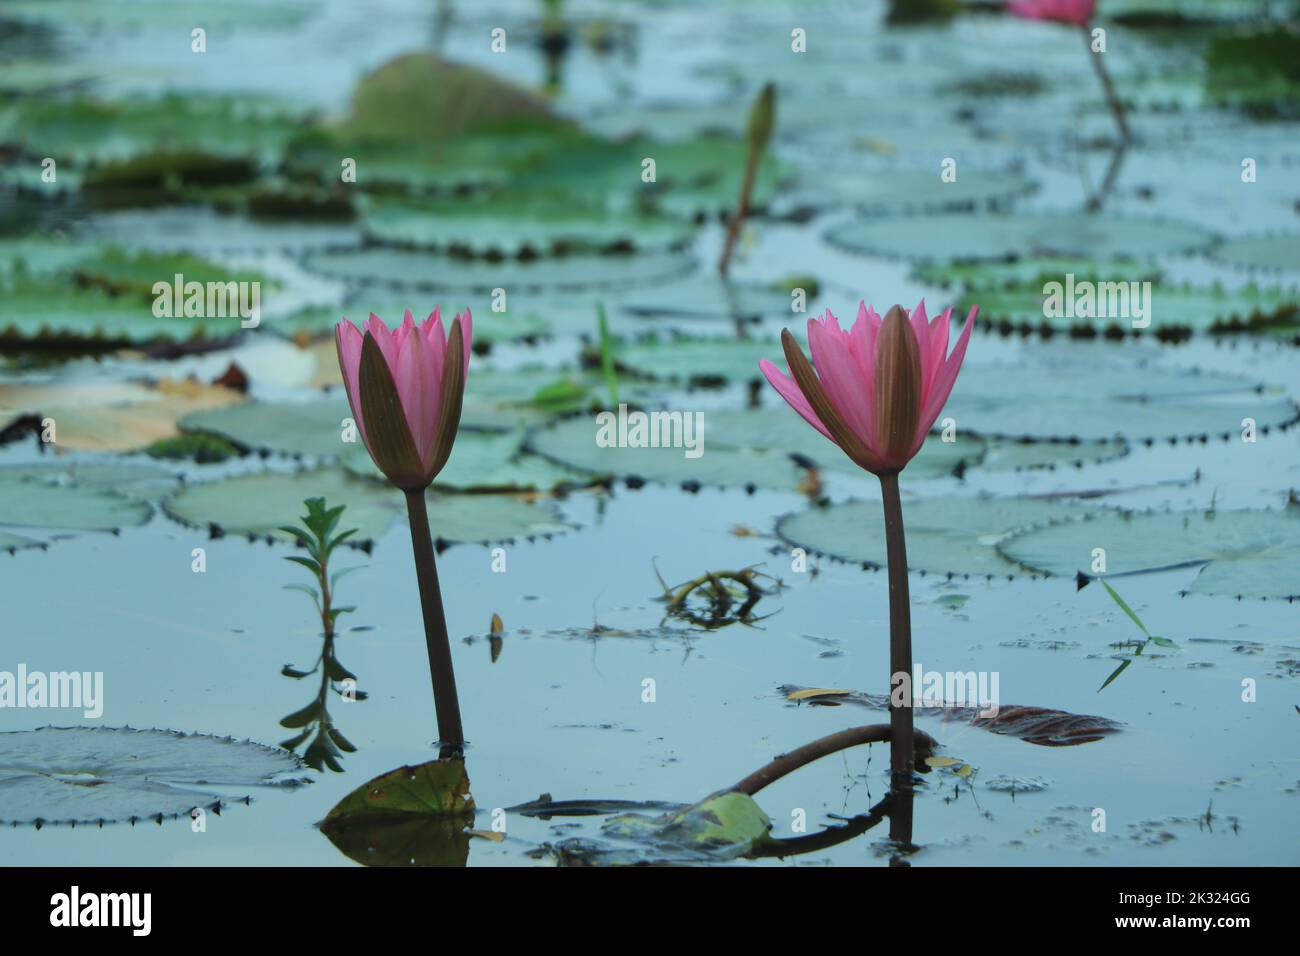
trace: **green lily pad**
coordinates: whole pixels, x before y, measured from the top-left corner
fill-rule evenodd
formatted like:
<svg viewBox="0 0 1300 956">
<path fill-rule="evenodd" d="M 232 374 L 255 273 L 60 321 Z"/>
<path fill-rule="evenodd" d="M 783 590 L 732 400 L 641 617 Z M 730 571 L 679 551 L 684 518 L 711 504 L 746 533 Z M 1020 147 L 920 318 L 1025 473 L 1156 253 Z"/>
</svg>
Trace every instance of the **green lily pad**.
<svg viewBox="0 0 1300 956">
<path fill-rule="evenodd" d="M 304 266 L 310 271 L 336 279 L 381 284 L 397 290 L 460 291 L 490 292 L 498 287 L 513 292 L 531 289 L 553 289 L 616 288 L 662 283 L 690 272 L 695 268 L 695 259 L 686 252 L 655 252 L 632 256 L 599 256 L 577 255 L 543 260 L 471 261 L 429 252 L 372 248 L 349 251 L 313 251 L 304 256 Z"/>
<path fill-rule="evenodd" d="M 756 321 L 766 318 L 781 318 L 793 321 L 798 317 L 791 310 L 791 289 L 800 283 L 793 281 L 769 284 L 724 282 L 712 275 L 697 275 L 661 288 L 634 292 L 625 297 L 621 304 L 622 310 L 640 318 L 650 319 L 725 320 Z M 807 301 L 812 301 L 817 292 L 815 280 L 802 280 Z"/>
<path fill-rule="evenodd" d="M 479 257 L 640 251 L 679 248 L 691 240 L 694 229 L 682 221 L 634 213 L 618 213 L 599 207 L 585 207 L 569 199 L 505 192 L 485 198 L 427 201 L 377 201 L 365 216 L 366 233 L 378 242 Z"/>
<path fill-rule="evenodd" d="M 1152 258 L 1159 255 L 1194 251 L 1209 247 L 1214 237 L 1197 227 L 1185 224 L 1080 213 L 986 214 L 982 215 L 936 214 L 897 219 L 860 220 L 832 228 L 825 239 L 848 252 L 929 261 L 996 259 L 1017 255 L 1044 254 L 1093 258 L 1130 257 Z"/>
<path fill-rule="evenodd" d="M 45 727 L 38 730 L 0 733 L 0 824 L 101 824 L 118 822 L 157 821 L 189 815 L 192 809 L 225 806 L 225 799 L 205 787 L 295 787 L 305 782 L 301 760 L 287 751 L 247 741 L 164 730 L 99 727 Z"/>
<path fill-rule="evenodd" d="M 34 547 L 45 547 L 45 543 L 41 541 L 14 534 L 8 532 L 0 531 L 0 550 L 12 554 L 19 550 L 23 550 Z"/>
<path fill-rule="evenodd" d="M 89 234 L 100 241 L 128 248 L 167 252 L 189 252 L 199 256 L 242 255 L 267 252 L 301 253 L 312 250 L 353 248 L 361 243 L 361 228 L 352 224 L 325 223 L 314 220 L 290 221 L 261 221 L 238 215 L 221 214 L 205 207 L 169 207 L 144 210 L 127 210 L 97 215 L 88 225 Z"/>
<path fill-rule="evenodd" d="M 765 357 L 775 362 L 782 358 L 780 342 L 773 337 L 745 339 L 722 338 L 671 337 L 623 344 L 615 348 L 615 357 L 620 365 L 653 378 L 692 384 L 712 384 L 736 381 L 743 382 L 761 378 L 758 362 Z"/>
<path fill-rule="evenodd" d="M 1227 239 L 1213 249 L 1210 255 L 1216 260 L 1246 269 L 1274 272 L 1300 272 L 1300 235 L 1277 235 L 1251 236 Z"/>
<path fill-rule="evenodd" d="M 1080 509 L 1054 501 L 949 496 L 903 501 L 909 570 L 950 575 L 1012 576 L 1025 573 L 1024 567 L 1002 557 L 996 545 L 1018 530 L 1060 520 Z M 883 510 L 880 502 L 863 500 L 807 509 L 779 519 L 775 532 L 791 546 L 875 569 L 884 568 L 886 560 Z"/>
<path fill-rule="evenodd" d="M 71 486 L 117 493 L 130 498 L 146 501 L 159 498 L 174 489 L 179 481 L 178 473 L 164 466 L 114 459 L 84 459 L 49 463 L 8 466 L 0 470 L 0 474 L 12 478 L 20 477 L 61 487 Z"/>
<path fill-rule="evenodd" d="M 1205 512 L 1131 512 L 1108 509 L 1084 514 L 1080 520 L 1059 522 L 1019 534 L 999 544 L 997 549 L 1007 558 L 1042 573 L 1074 576 L 1078 571 L 1091 569 L 1094 548 L 1105 548 L 1107 574 L 1116 575 L 1186 566 L 1204 565 L 1188 590 L 1192 593 L 1255 598 L 1298 598 L 1300 589 L 1300 509 L 1292 507 L 1283 512 L 1248 510 Z"/>
<path fill-rule="evenodd" d="M 1126 356 L 1107 346 L 1070 351 L 1047 348 L 1027 361 L 964 365 L 943 414 L 956 420 L 959 430 L 979 435 L 1016 438 L 1096 441 L 1123 438 L 1131 442 L 1239 434 L 1242 418 L 1253 417 L 1260 428 L 1287 424 L 1296 418 L 1296 408 L 1284 394 L 1237 375 L 1190 368 L 1169 367 Z"/>
<path fill-rule="evenodd" d="M 353 540 L 359 545 L 382 537 L 402 511 L 402 500 L 399 492 L 388 486 L 351 477 L 336 467 L 287 473 L 273 472 L 247 475 L 187 485 L 175 495 L 163 502 L 164 509 L 173 519 L 194 527 L 204 527 L 226 534 L 269 536 L 288 541 L 293 539 L 279 529 L 300 512 L 303 500 L 310 497 L 324 497 L 333 506 L 346 505 L 347 525 L 359 529 Z"/>
<path fill-rule="evenodd" d="M 1048 256 L 1018 256 L 1006 261 L 925 262 L 917 265 L 913 273 L 920 281 L 947 288 L 955 286 L 969 290 L 1000 289 L 1022 285 L 1040 288 L 1048 281 L 1061 281 L 1066 274 L 1073 274 L 1077 280 L 1113 281 L 1121 277 L 1128 280 L 1158 282 L 1163 274 L 1155 264 L 1121 259 L 1100 260 L 1077 257 Z"/>
<path fill-rule="evenodd" d="M 393 292 L 385 289 L 361 288 L 350 294 L 344 304 L 336 306 L 312 306 L 282 317 L 263 318 L 263 326 L 292 338 L 302 333 L 333 335 L 336 325 L 345 316 L 360 325 L 372 311 L 391 325 L 400 321 L 410 303 Z M 467 306 L 472 310 L 474 344 L 531 341 L 547 336 L 552 330 L 545 314 L 526 310 L 517 306 L 500 313 L 492 310 L 490 299 L 480 294 L 474 294 L 456 302 L 447 317 L 451 318 Z M 428 312 L 418 317 L 421 321 Z"/>
<path fill-rule="evenodd" d="M 348 449 L 343 439 L 343 420 L 353 418 L 347 399 L 341 395 L 301 402 L 252 402 L 196 412 L 182 419 L 178 424 L 182 430 L 217 434 L 248 450 L 274 452 L 298 456 L 340 456 Z M 362 443 L 358 432 L 355 443 Z"/>
<path fill-rule="evenodd" d="M 94 483 L 83 484 L 66 480 L 69 472 L 56 466 L 51 469 L 28 466 L 0 468 L 0 525 L 57 530 L 112 531 L 145 524 L 153 512 L 148 504 Z"/>
<path fill-rule="evenodd" d="M 900 169 L 845 172 L 816 170 L 815 180 L 818 190 L 826 190 L 833 198 L 837 206 L 848 204 L 869 213 L 979 209 L 999 206 L 1036 190 L 1035 181 L 1019 173 L 962 169 L 955 181 L 947 182 L 942 180 L 937 169 L 933 172 Z"/>
<path fill-rule="evenodd" d="M 1275 327 L 1284 321 L 1294 325 L 1300 312 L 1300 295 L 1278 289 L 1261 289 L 1253 285 L 1230 292 L 1219 286 L 1200 287 L 1157 284 L 1151 287 L 1149 299 L 1141 302 L 1150 328 L 1136 331 L 1153 333 L 1168 329 L 1188 329 L 1201 332 L 1221 330 L 1233 326 L 1249 328 L 1251 323 Z M 1100 330 L 1113 325 L 1125 332 L 1134 331 L 1132 304 L 1127 305 L 1129 315 L 1112 317 L 1085 317 L 1045 314 L 1046 295 L 1040 282 L 1026 286 L 972 291 L 965 294 L 955 310 L 964 314 L 976 303 L 980 308 L 980 320 L 992 323 L 1007 322 L 1035 327 L 1045 324 L 1059 331 L 1084 326 Z M 1126 283 L 1125 273 L 1115 273 L 1104 282 Z M 1119 302 L 1129 303 L 1130 291 L 1126 287 Z M 1064 275 L 1048 280 L 1064 286 Z M 1094 292 L 1100 296 L 1104 290 L 1099 286 Z M 1078 289 L 1080 278 L 1076 276 L 1074 289 Z"/>
<path fill-rule="evenodd" d="M 507 432 L 485 432 L 461 430 L 457 437 L 448 463 L 432 483 L 435 490 L 489 492 L 549 491 L 563 484 L 582 483 L 589 479 L 574 470 L 523 450 L 524 433 L 522 428 Z M 371 478 L 382 478 L 381 474 L 363 444 L 347 448 L 343 456 L 343 465 L 356 474 Z"/>
<path fill-rule="evenodd" d="M 401 767 L 372 779 L 342 799 L 319 825 L 321 832 L 348 857 L 366 866 L 463 866 L 468 858 L 470 835 L 467 828 L 473 824 L 475 808 L 463 760 L 439 760 L 418 765 Z"/>
<path fill-rule="evenodd" d="M 353 540 L 359 545 L 381 538 L 404 512 L 402 496 L 396 489 L 381 483 L 354 477 L 337 468 L 324 468 L 293 473 L 261 473 L 189 485 L 163 504 L 169 516 L 187 525 L 216 529 L 223 533 L 273 537 L 290 540 L 279 528 L 300 509 L 306 497 L 324 497 L 333 505 L 346 505 L 348 526 L 360 529 Z M 567 528 L 553 507 L 509 498 L 473 496 L 430 498 L 427 505 L 433 537 L 444 543 L 505 541 L 559 533 Z"/>
<path fill-rule="evenodd" d="M 173 150 L 200 150 L 220 155 L 273 156 L 292 137 L 300 126 L 285 104 L 244 97 L 169 94 L 111 102 L 90 97 L 18 97 L 0 107 L 0 141 L 19 144 L 36 155 L 85 162 L 134 156 L 164 144 Z M 197 20 L 185 20 L 187 37 L 192 24 L 202 21 L 212 31 L 211 16 L 196 13 Z M 85 4 L 102 14 L 107 8 L 91 0 Z M 69 3 L 40 4 L 55 9 L 68 8 Z M 11 4 L 5 8 L 7 17 L 13 13 Z"/>
<path fill-rule="evenodd" d="M 696 804 L 655 817 L 632 813 L 611 817 L 602 827 L 602 834 L 614 842 L 609 844 L 580 840 L 561 841 L 556 848 L 570 861 L 579 860 L 588 865 L 629 865 L 659 863 L 684 865 L 726 861 L 740 858 L 763 846 L 770 838 L 772 821 L 752 797 L 733 789 L 713 794 Z"/>
</svg>

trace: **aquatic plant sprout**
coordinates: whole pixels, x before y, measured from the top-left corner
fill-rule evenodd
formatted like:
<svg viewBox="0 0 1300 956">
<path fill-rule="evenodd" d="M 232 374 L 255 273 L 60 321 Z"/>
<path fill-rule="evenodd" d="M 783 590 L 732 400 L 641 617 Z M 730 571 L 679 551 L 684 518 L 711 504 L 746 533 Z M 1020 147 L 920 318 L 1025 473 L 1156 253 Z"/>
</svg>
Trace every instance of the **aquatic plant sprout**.
<svg viewBox="0 0 1300 956">
<path fill-rule="evenodd" d="M 472 344 L 472 319 L 469 310 L 457 315 L 446 335 L 437 309 L 417 326 L 409 309 L 401 325 L 392 331 L 372 312 L 361 331 L 346 318 L 336 326 L 336 343 L 342 377 L 357 427 L 375 464 L 406 497 L 435 702 L 441 757 L 451 757 L 463 752 L 464 739 L 445 618 L 424 493 L 449 459 L 459 425 Z"/>
<path fill-rule="evenodd" d="M 973 305 L 951 355 L 948 350 L 951 308 L 930 321 L 922 301 L 909 315 L 896 304 L 882 318 L 862 301 L 854 326 L 845 331 L 830 311 L 807 322 L 811 364 L 787 328 L 781 336 L 790 375 L 784 375 L 768 360 L 759 361 L 761 372 L 792 408 L 861 467 L 877 475 L 882 486 L 890 602 L 890 733 L 893 788 L 911 788 L 914 741 L 910 679 L 912 661 L 907 563 L 898 474 L 917 453 L 951 393 L 966 352 L 978 307 Z"/>
</svg>

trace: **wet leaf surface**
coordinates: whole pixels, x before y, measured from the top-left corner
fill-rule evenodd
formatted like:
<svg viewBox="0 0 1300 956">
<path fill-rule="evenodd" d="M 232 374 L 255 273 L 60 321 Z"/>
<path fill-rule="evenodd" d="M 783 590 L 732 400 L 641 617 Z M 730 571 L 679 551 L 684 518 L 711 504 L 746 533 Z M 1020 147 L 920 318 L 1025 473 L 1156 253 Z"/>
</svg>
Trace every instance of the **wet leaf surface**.
<svg viewBox="0 0 1300 956">
<path fill-rule="evenodd" d="M 37 730 L 0 733 L 0 823 L 85 824 L 157 821 L 185 816 L 194 808 L 210 809 L 231 799 L 210 788 L 296 787 L 305 781 L 302 763 L 288 752 L 248 741 L 171 731 L 102 727 L 45 727 Z"/>
</svg>

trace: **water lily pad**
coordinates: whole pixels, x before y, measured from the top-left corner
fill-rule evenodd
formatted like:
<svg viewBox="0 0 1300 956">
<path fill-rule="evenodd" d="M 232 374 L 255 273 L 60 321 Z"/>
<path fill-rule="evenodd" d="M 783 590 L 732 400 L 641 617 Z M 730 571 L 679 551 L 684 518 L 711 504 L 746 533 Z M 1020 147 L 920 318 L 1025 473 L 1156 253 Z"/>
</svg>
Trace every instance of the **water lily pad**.
<svg viewBox="0 0 1300 956">
<path fill-rule="evenodd" d="M 294 337 L 303 334 L 333 335 L 337 324 L 344 316 L 360 325 L 372 311 L 391 325 L 400 321 L 410 303 L 392 290 L 364 288 L 353 291 L 342 305 L 308 307 L 285 316 L 263 319 L 263 325 L 287 336 Z M 448 304 L 448 318 L 469 306 L 473 315 L 473 337 L 476 347 L 485 343 L 530 341 L 544 337 L 551 332 L 551 326 L 544 312 L 530 311 L 518 306 L 499 312 L 492 310 L 489 298 L 477 293 Z M 429 314 L 426 309 L 420 320 Z"/>
<path fill-rule="evenodd" d="M 290 540 L 279 528 L 300 513 L 303 501 L 310 497 L 324 497 L 332 506 L 345 505 L 348 526 L 359 529 L 354 539 L 358 544 L 380 538 L 392 525 L 402 510 L 401 496 L 396 490 L 377 483 L 350 477 L 339 468 L 324 468 L 291 473 L 263 473 L 190 484 L 163 503 L 164 510 L 174 519 L 192 526 L 212 529 L 227 534 L 260 535 Z"/>
<path fill-rule="evenodd" d="M 473 822 L 475 809 L 463 760 L 439 760 L 418 765 L 401 767 L 372 779 L 342 799 L 319 825 L 322 833 L 349 858 L 368 866 L 463 866 L 468 856 L 470 835 L 467 829 Z"/>
<path fill-rule="evenodd" d="M 1098 281 L 1122 279 L 1159 282 L 1162 270 L 1153 263 L 1121 259 L 1100 260 L 1081 257 L 1055 256 L 1016 256 L 1008 260 L 994 261 L 926 262 L 917 265 L 913 273 L 922 281 L 947 288 L 956 286 L 970 290 L 1003 289 L 1009 286 L 1033 286 L 1039 288 L 1048 281 L 1062 281 L 1063 275 L 1072 274 L 1077 278 Z"/>
<path fill-rule="evenodd" d="M 66 158 L 80 163 L 135 155 L 165 143 L 171 149 L 201 150 L 224 155 L 272 155 L 294 135 L 299 123 L 286 104 L 245 96 L 171 95 L 110 101 L 85 96 L 16 98 L 0 107 L 0 141 L 19 143 L 40 156 L 51 156 L 60 160 L 59 179 L 63 178 L 62 161 Z M 93 19 L 108 13 L 106 6 L 90 0 L 75 5 L 95 9 L 82 15 Z M 213 17 L 195 12 L 196 20 L 185 20 L 187 34 L 191 24 L 203 21 L 209 30 L 214 30 Z M 71 3 L 33 4 L 54 10 L 69 10 Z M 245 3 L 240 5 L 252 11 L 261 5 Z M 154 2 L 151 6 L 164 11 L 168 5 Z M 13 16 L 13 5 L 6 6 L 6 16 Z M 68 12 L 58 16 L 76 18 L 79 14 Z M 114 9 L 138 4 L 113 4 Z"/>
<path fill-rule="evenodd" d="M 992 323 L 1008 322 L 1035 328 L 1045 325 L 1057 330 L 1086 327 L 1101 330 L 1114 325 L 1124 332 L 1154 333 L 1169 329 L 1188 329 L 1203 332 L 1238 326 L 1249 329 L 1251 323 L 1275 327 L 1284 321 L 1294 325 L 1300 317 L 1300 295 L 1280 289 L 1261 289 L 1253 285 L 1230 292 L 1218 286 L 1202 287 L 1154 284 L 1148 297 L 1139 302 L 1130 300 L 1130 287 L 1125 286 L 1117 301 L 1121 307 L 1116 314 L 1102 317 L 1048 314 L 1043 283 L 1032 284 L 1000 289 L 982 289 L 966 293 L 955 310 L 965 314 L 972 305 L 979 304 L 981 321 Z M 1133 327 L 1135 306 L 1140 304 L 1150 325 L 1142 329 Z M 1120 284 L 1106 289 L 1118 289 L 1129 280 L 1126 273 L 1117 273 L 1101 281 Z M 1112 293 L 1099 287 L 1088 293 L 1111 297 Z M 1107 306 L 1090 305 L 1088 311 L 1110 311 Z M 1064 288 L 1064 274 L 1049 279 Z M 1063 300 L 1061 308 L 1051 310 L 1065 312 L 1066 306 Z M 1078 290 L 1080 277 L 1076 276 L 1074 288 Z"/>
<path fill-rule="evenodd" d="M 1025 567 L 1004 558 L 997 549 L 998 542 L 1020 529 L 1045 524 L 1076 512 L 1074 507 L 1051 501 L 950 496 L 903 501 L 909 569 L 916 571 L 954 575 L 1010 576 L 1025 573 Z M 886 561 L 883 510 L 878 501 L 851 501 L 807 510 L 782 517 L 776 524 L 776 533 L 791 545 L 834 558 L 881 569 Z"/>
<path fill-rule="evenodd" d="M 174 489 L 179 480 L 177 473 L 167 467 L 146 463 L 109 458 L 104 459 L 60 460 L 48 463 L 8 466 L 0 470 L 0 474 L 13 478 L 20 477 L 61 486 L 73 485 L 79 487 L 114 492 L 140 500 L 156 499 Z"/>
<path fill-rule="evenodd" d="M 1300 235 L 1251 236 L 1227 239 L 1212 250 L 1211 255 L 1216 260 L 1250 270 L 1259 270 L 1273 272 L 1300 272 Z"/>
<path fill-rule="evenodd" d="M 595 442 L 599 426 L 594 416 L 584 415 L 564 420 L 550 427 L 538 429 L 529 434 L 526 445 L 529 451 L 582 472 L 597 476 L 623 476 L 690 487 L 736 487 L 794 491 L 803 479 L 804 471 L 783 452 L 709 446 L 706 435 L 703 454 L 689 459 L 686 447 L 602 447 Z M 690 412 L 678 412 L 678 420 L 683 426 Z M 679 428 L 679 434 L 684 442 L 684 430 Z"/>
<path fill-rule="evenodd" d="M 143 449 L 159 439 L 175 436 L 177 419 L 198 410 L 220 407 L 243 401 L 242 394 L 229 389 L 188 380 L 178 381 L 163 380 L 150 384 L 99 382 L 61 382 L 57 379 L 50 383 L 30 384 L 19 382 L 0 384 L 0 425 L 31 415 L 54 420 L 54 443 L 62 448 L 98 451 L 131 451 Z"/>
<path fill-rule="evenodd" d="M 1017 255 L 1048 254 L 1096 258 L 1125 257 L 1148 257 L 1205 249 L 1214 239 L 1198 227 L 1177 223 L 1077 213 L 1039 213 L 1035 214 L 965 216 L 954 214 L 923 215 L 901 219 L 861 220 L 832 228 L 826 235 L 827 241 L 850 252 L 928 261 L 994 259 Z"/>
<path fill-rule="evenodd" d="M 353 540 L 359 545 L 381 538 L 404 512 L 401 494 L 389 485 L 354 477 L 338 468 L 324 468 L 293 473 L 263 473 L 189 485 L 163 504 L 168 514 L 183 523 L 227 533 L 273 537 L 290 540 L 280 529 L 287 517 L 298 513 L 304 498 L 324 497 L 333 505 L 345 505 L 348 525 L 360 529 Z M 477 496 L 429 497 L 427 506 L 433 537 L 445 543 L 506 541 L 560 533 L 568 528 L 552 506 L 509 498 Z"/>
<path fill-rule="evenodd" d="M 38 730 L 0 733 L 0 824 L 96 824 L 160 820 L 188 815 L 192 809 L 225 805 L 225 799 L 211 787 L 294 787 L 304 782 L 302 761 L 287 751 L 247 741 L 174 731 L 100 727 L 45 727 Z"/>
<path fill-rule="evenodd" d="M 565 483 L 583 483 L 590 479 L 574 470 L 523 450 L 524 433 L 522 429 L 505 432 L 476 432 L 462 429 L 457 436 L 448 464 L 434 481 L 434 490 L 489 492 L 549 491 Z M 347 449 L 342 457 L 345 467 L 359 475 L 372 478 L 382 477 L 363 445 L 358 444 Z"/>
<path fill-rule="evenodd" d="M 1285 395 L 1240 375 L 1164 365 L 1100 346 L 1068 351 L 1046 348 L 1024 361 L 965 365 L 943 414 L 956 420 L 959 430 L 987 436 L 1091 441 L 1115 439 L 1158 440 L 1238 433 L 1243 417 L 1254 417 L 1259 428 L 1287 423 L 1296 418 L 1296 408 Z"/>
<path fill-rule="evenodd" d="M 340 395 L 301 402 L 253 402 L 190 414 L 179 422 L 181 430 L 207 432 L 225 437 L 244 449 L 302 456 L 339 456 L 346 451 L 343 422 L 353 418 L 347 399 Z M 355 442 L 360 445 L 361 439 L 357 432 Z"/>
<path fill-rule="evenodd" d="M 153 512 L 148 504 L 94 483 L 83 484 L 66 481 L 66 472 L 58 468 L 42 469 L 30 466 L 0 468 L 0 525 L 57 530 L 110 531 L 146 524 Z"/>
<path fill-rule="evenodd" d="M 1130 512 L 1107 509 L 1089 513 L 1074 521 L 1063 521 L 1015 535 L 997 546 L 1005 557 L 1042 573 L 1071 576 L 1092 566 L 1094 548 L 1105 548 L 1107 573 L 1112 575 L 1185 566 L 1204 565 L 1189 588 L 1190 593 L 1258 598 L 1300 598 L 1300 509 L 1290 508 L 1283 512 L 1244 510 L 1208 512 Z"/>
<path fill-rule="evenodd" d="M 366 233 L 378 242 L 474 256 L 505 256 L 611 252 L 620 253 L 681 247 L 691 239 L 693 231 L 687 222 L 642 214 L 613 212 L 602 207 L 585 207 L 569 199 L 506 192 L 483 198 L 429 201 L 376 202 L 365 216 Z"/>
<path fill-rule="evenodd" d="M 498 287 L 510 290 L 549 289 L 615 288 L 661 283 L 688 273 L 696 266 L 692 256 L 684 252 L 660 252 L 629 256 L 599 256 L 577 255 L 543 260 L 469 261 L 431 252 L 368 248 L 349 252 L 321 251 L 306 254 L 304 264 L 309 270 L 336 279 L 365 282 L 402 290 L 490 292 Z"/>
<path fill-rule="evenodd" d="M 816 296 L 815 282 L 800 283 L 795 281 L 768 284 L 724 282 L 711 275 L 697 275 L 661 288 L 631 292 L 621 304 L 621 309 L 640 318 L 657 319 L 663 318 L 695 320 L 757 321 L 766 318 L 783 318 L 793 321 L 791 289 L 796 286 L 803 287 L 809 302 Z"/>
<path fill-rule="evenodd" d="M 45 547 L 44 542 L 0 530 L 0 551 L 7 552 L 11 554 L 17 551 L 35 547 Z"/>
<path fill-rule="evenodd" d="M 149 210 L 129 210 L 100 214 L 88 222 L 88 233 L 91 237 L 126 248 L 169 252 L 182 251 L 204 256 L 239 255 L 267 252 L 301 253 L 312 250 L 338 250 L 359 246 L 362 237 L 359 226 L 315 221 L 260 221 L 237 215 L 224 215 L 202 207 L 163 207 Z"/>
<path fill-rule="evenodd" d="M 1034 180 L 1015 172 L 977 170 L 962 170 L 956 181 L 944 182 L 938 172 L 900 169 L 846 172 L 818 169 L 815 175 L 816 189 L 828 191 L 838 206 L 850 204 L 866 212 L 897 212 L 987 208 L 1003 205 L 1015 198 L 1032 192 L 1036 187 Z"/>
<path fill-rule="evenodd" d="M 773 822 L 752 797 L 734 790 L 726 790 L 712 795 L 696 804 L 655 817 L 638 814 L 625 814 L 606 820 L 601 833 L 614 842 L 609 844 L 580 840 L 564 840 L 556 847 L 569 862 L 580 860 L 586 865 L 624 865 L 663 863 L 683 865 L 726 861 L 741 857 L 763 846 L 769 838 Z"/>
</svg>

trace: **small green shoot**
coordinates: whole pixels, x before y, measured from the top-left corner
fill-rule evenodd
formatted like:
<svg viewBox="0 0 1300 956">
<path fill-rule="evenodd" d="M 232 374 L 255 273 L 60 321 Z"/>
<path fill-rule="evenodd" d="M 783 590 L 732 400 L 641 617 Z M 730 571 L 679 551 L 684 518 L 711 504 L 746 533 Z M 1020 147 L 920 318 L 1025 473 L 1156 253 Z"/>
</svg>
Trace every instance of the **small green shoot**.
<svg viewBox="0 0 1300 956">
<path fill-rule="evenodd" d="M 1162 636 L 1152 635 L 1144 623 L 1136 613 L 1112 587 L 1103 579 L 1099 579 L 1106 591 L 1119 608 L 1130 618 L 1143 634 L 1144 639 L 1135 652 L 1133 658 L 1125 658 L 1120 664 L 1108 677 L 1098 689 L 1098 693 L 1118 678 L 1123 671 L 1128 668 L 1134 659 L 1142 654 L 1149 642 L 1161 647 L 1170 648 L 1177 648 L 1178 644 Z"/>
<path fill-rule="evenodd" d="M 618 409 L 619 403 L 617 377 L 613 352 L 613 345 L 609 330 L 606 313 L 603 303 L 597 303 L 597 310 L 600 356 L 602 372 L 609 392 L 611 409 Z"/>
</svg>

